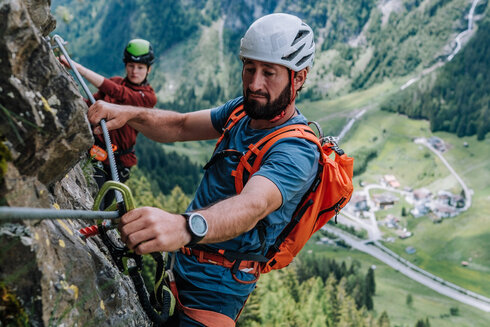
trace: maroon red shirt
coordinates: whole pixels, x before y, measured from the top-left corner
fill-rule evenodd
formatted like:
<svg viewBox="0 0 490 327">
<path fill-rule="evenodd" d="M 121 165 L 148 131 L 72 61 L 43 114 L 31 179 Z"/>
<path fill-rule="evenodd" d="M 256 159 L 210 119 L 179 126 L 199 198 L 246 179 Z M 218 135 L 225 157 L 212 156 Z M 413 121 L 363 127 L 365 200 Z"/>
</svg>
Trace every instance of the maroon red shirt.
<svg viewBox="0 0 490 327">
<path fill-rule="evenodd" d="M 98 88 L 98 92 L 93 95 L 96 100 L 102 100 L 111 103 L 151 108 L 154 107 L 157 101 L 155 92 L 149 84 L 139 86 L 131 83 L 126 79 L 116 76 L 109 79 L 105 78 L 103 84 Z M 109 132 L 112 144 L 116 145 L 119 152 L 125 151 L 135 145 L 138 132 L 133 128 L 127 124 L 120 128 Z M 137 159 L 135 153 L 127 153 L 118 157 L 125 167 L 131 167 L 137 164 Z M 103 135 L 96 135 L 100 140 L 104 143 Z M 108 158 L 103 163 L 109 165 Z"/>
</svg>

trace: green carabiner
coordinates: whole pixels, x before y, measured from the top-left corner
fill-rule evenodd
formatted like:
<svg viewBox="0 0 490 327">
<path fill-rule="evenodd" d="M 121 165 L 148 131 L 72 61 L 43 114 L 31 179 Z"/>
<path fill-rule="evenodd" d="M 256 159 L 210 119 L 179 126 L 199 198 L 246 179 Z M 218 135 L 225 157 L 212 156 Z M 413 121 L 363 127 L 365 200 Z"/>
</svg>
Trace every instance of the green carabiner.
<svg viewBox="0 0 490 327">
<path fill-rule="evenodd" d="M 117 226 L 120 219 L 119 218 L 110 223 L 110 227 L 108 224 L 104 224 L 104 220 L 98 220 L 97 222 L 99 233 L 113 258 L 116 264 L 123 274 L 129 275 L 128 266 L 128 259 L 133 258 L 139 271 L 141 268 L 141 257 L 125 246 L 124 247 L 117 245 L 112 241 L 111 241 L 107 235 L 107 231 Z M 122 212 L 127 212 L 135 208 L 135 203 L 134 198 L 130 189 L 128 186 L 120 182 L 112 181 L 108 181 L 103 184 L 94 200 L 93 210 L 95 211 L 99 210 L 102 201 L 107 193 L 112 190 L 119 191 L 122 195 L 124 207 Z M 119 203 L 115 203 L 104 210 L 109 211 L 118 210 Z"/>
<path fill-rule="evenodd" d="M 135 208 L 135 203 L 134 198 L 130 189 L 128 186 L 120 182 L 112 181 L 108 181 L 103 184 L 98 193 L 94 201 L 93 210 L 98 211 L 101 203 L 108 191 L 112 190 L 119 191 L 122 195 L 125 208 L 126 213 L 127 212 Z M 115 210 L 117 205 L 118 204 L 114 204 L 105 210 L 108 211 Z"/>
</svg>

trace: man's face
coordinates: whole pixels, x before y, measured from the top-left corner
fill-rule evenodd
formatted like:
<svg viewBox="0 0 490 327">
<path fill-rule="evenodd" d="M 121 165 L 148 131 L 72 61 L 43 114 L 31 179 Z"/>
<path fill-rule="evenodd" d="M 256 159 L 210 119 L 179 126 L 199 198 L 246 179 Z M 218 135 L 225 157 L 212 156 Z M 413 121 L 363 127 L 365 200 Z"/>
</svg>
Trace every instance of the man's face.
<svg viewBox="0 0 490 327">
<path fill-rule="evenodd" d="M 283 66 L 276 64 L 267 63 L 254 60 L 244 59 L 242 76 L 243 84 L 244 109 L 248 116 L 255 119 L 271 120 L 282 112 L 290 103 L 291 94 L 288 70 Z"/>
<path fill-rule="evenodd" d="M 151 68 L 150 66 L 150 68 L 145 64 L 132 62 L 128 62 L 126 65 L 126 69 L 127 77 L 131 83 L 138 85 L 142 83 L 146 78 Z"/>
</svg>

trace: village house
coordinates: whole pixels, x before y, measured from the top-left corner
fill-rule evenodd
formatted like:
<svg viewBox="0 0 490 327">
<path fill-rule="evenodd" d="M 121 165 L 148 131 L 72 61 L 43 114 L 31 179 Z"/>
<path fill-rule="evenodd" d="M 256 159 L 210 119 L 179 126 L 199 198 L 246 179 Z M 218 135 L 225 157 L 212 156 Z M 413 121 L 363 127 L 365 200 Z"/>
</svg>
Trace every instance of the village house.
<svg viewBox="0 0 490 327">
<path fill-rule="evenodd" d="M 413 191 L 413 196 L 415 201 L 418 202 L 429 202 L 432 195 L 431 191 L 426 188 L 421 188 Z"/>
<path fill-rule="evenodd" d="M 414 218 L 418 218 L 426 215 L 430 213 L 430 209 L 427 205 L 427 202 L 421 202 L 416 204 L 412 210 L 410 210 L 410 212 Z"/>
<path fill-rule="evenodd" d="M 443 140 L 437 137 L 434 136 L 428 139 L 429 144 L 437 150 L 442 153 L 446 151 L 446 146 Z"/>
<path fill-rule="evenodd" d="M 439 218 L 447 218 L 457 216 L 458 212 L 457 208 L 447 205 L 438 203 L 434 203 L 432 207 L 432 212 Z"/>
<path fill-rule="evenodd" d="M 442 190 L 440 191 L 439 191 L 436 197 L 435 201 L 440 204 L 443 205 L 451 206 L 456 208 L 460 208 L 464 207 L 465 203 L 465 201 L 464 197 L 460 195 L 456 195 L 448 191 Z"/>
<path fill-rule="evenodd" d="M 387 228 L 394 228 L 398 229 L 399 227 L 400 219 L 391 214 L 388 214 L 384 220 L 384 223 Z"/>
<path fill-rule="evenodd" d="M 450 204 L 453 194 L 450 192 L 442 190 L 439 190 L 436 197 L 436 201 L 441 204 L 448 205 Z"/>
<path fill-rule="evenodd" d="M 382 210 L 388 207 L 392 207 L 395 203 L 395 202 L 399 200 L 398 197 L 397 197 L 390 193 L 384 193 L 382 194 L 378 194 L 373 196 L 373 202 L 375 203 L 376 207 Z"/>
<path fill-rule="evenodd" d="M 369 207 L 367 201 L 367 197 L 365 193 L 363 192 L 354 192 L 346 208 L 347 209 L 356 212 L 369 211 Z"/>
<path fill-rule="evenodd" d="M 400 239 L 405 239 L 411 237 L 413 234 L 405 228 L 401 230 L 397 230 L 396 233 Z"/>
<path fill-rule="evenodd" d="M 401 186 L 400 184 L 394 175 L 384 175 L 382 182 L 385 185 L 394 188 L 398 188 Z"/>
</svg>

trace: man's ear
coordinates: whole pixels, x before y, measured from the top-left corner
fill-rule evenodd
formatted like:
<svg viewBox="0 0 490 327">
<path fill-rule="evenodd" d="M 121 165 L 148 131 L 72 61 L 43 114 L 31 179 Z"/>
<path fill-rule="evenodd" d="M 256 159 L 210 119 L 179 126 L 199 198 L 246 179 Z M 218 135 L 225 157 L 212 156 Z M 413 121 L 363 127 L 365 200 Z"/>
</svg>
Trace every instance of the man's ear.
<svg viewBox="0 0 490 327">
<path fill-rule="evenodd" d="M 151 72 L 152 66 L 148 66 L 148 69 L 147 74 L 149 74 Z"/>
<path fill-rule="evenodd" d="M 308 72 L 308 68 L 304 68 L 304 69 L 300 71 L 295 73 L 294 82 L 296 90 L 297 89 L 299 89 L 305 83 L 307 74 Z"/>
</svg>

